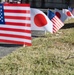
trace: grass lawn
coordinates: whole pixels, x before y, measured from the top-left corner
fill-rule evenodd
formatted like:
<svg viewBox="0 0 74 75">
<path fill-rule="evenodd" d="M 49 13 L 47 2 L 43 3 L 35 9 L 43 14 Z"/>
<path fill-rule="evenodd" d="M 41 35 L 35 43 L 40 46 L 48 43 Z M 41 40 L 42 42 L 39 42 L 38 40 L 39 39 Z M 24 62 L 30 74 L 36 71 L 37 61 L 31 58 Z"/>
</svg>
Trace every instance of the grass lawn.
<svg viewBox="0 0 74 75">
<path fill-rule="evenodd" d="M 74 75 L 74 27 L 71 27 L 70 29 L 70 25 L 72 24 L 66 24 L 69 23 L 72 23 L 74 20 L 69 20 L 71 21 L 67 22 L 66 23 L 65 25 L 69 25 L 69 27 L 68 28 L 64 28 L 60 29 L 57 33 L 54 34 L 46 33 L 47 34 L 43 37 L 37 37 L 33 39 L 32 40 L 32 46 L 30 47 L 22 47 L 18 49 L 15 51 L 14 51 L 10 54 L 0 59 L 0 75 Z M 74 25 L 73 23 L 72 25 Z"/>
</svg>

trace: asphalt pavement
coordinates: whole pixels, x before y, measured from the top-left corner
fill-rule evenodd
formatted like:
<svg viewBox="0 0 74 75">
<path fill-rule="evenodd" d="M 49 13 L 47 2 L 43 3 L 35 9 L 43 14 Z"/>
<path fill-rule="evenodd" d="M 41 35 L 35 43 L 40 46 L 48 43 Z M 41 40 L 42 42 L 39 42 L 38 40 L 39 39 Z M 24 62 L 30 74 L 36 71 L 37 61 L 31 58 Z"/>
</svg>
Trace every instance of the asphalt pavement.
<svg viewBox="0 0 74 75">
<path fill-rule="evenodd" d="M 21 45 L 10 44 L 6 44 L 0 43 L 0 58 L 1 58 L 11 53 L 17 49 L 23 46 Z"/>
</svg>

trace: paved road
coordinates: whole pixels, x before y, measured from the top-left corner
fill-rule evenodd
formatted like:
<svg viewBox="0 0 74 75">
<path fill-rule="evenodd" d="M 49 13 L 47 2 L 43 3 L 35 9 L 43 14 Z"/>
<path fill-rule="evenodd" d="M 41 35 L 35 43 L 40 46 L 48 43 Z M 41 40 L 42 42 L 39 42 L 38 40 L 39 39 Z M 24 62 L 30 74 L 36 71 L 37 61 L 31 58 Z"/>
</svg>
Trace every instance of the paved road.
<svg viewBox="0 0 74 75">
<path fill-rule="evenodd" d="M 11 44 L 6 44 L 0 43 L 0 58 L 1 58 L 9 54 L 10 53 L 11 53 L 17 49 L 21 47 L 23 47 L 23 45 L 19 45 Z M 33 38 L 34 40 L 34 37 Z"/>
<path fill-rule="evenodd" d="M 5 56 L 10 53 L 12 53 L 12 51 L 14 51 L 19 48 L 23 46 L 19 45 L 9 44 L 4 44 L 0 43 L 0 58 L 1 58 Z"/>
<path fill-rule="evenodd" d="M 10 44 L 4 44 L 0 43 L 0 58 L 4 57 L 5 56 L 10 53 L 12 53 L 12 51 L 14 51 L 19 48 L 23 46 L 22 45 L 18 45 Z M 38 34 L 40 36 L 45 34 L 43 33 L 45 32 L 33 32 L 33 36 L 32 39 L 37 38 Z M 34 36 L 35 36 L 35 37 L 34 38 Z"/>
</svg>

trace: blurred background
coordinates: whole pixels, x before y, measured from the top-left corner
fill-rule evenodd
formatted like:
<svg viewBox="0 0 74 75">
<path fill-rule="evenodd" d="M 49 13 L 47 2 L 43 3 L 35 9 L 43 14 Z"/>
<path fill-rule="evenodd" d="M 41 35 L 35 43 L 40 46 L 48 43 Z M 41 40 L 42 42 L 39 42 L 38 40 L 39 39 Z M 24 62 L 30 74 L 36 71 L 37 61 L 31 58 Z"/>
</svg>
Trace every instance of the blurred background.
<svg viewBox="0 0 74 75">
<path fill-rule="evenodd" d="M 30 3 L 31 7 L 36 8 L 45 9 L 52 8 L 50 9 L 56 8 L 60 9 L 64 8 L 68 8 L 68 6 L 74 7 L 74 0 L 0 0 L 0 2 L 15 2 L 26 3 Z"/>
</svg>

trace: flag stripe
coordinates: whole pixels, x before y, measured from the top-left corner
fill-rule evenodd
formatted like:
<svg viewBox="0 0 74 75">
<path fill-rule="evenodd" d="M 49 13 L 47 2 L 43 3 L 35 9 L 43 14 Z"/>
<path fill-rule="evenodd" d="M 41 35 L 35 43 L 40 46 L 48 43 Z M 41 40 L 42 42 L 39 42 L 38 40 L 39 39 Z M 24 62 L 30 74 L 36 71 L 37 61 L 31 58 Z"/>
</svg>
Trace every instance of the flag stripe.
<svg viewBox="0 0 74 75">
<path fill-rule="evenodd" d="M 56 29 L 58 29 L 60 27 L 56 24 L 58 24 L 56 21 L 52 20 L 52 22 L 53 22 Z"/>
<path fill-rule="evenodd" d="M 17 16 L 24 17 L 22 16 L 29 17 L 30 17 L 30 14 L 26 14 L 20 13 L 11 13 L 7 12 L 3 14 L 6 16 L 15 16 L 19 17 Z"/>
<path fill-rule="evenodd" d="M 57 23 L 58 24 L 53 18 L 52 21 L 57 29 L 58 29 Z"/>
<path fill-rule="evenodd" d="M 11 6 L 18 7 L 16 6 L 23 7 L 28 7 L 29 9 L 30 5 L 31 4 L 6 4 L 5 2 L 4 6 Z"/>
<path fill-rule="evenodd" d="M 56 16 L 52 19 L 53 25 L 54 28 L 52 29 L 54 29 L 53 32 L 56 32 L 64 25 L 62 21 L 60 21 Z"/>
<path fill-rule="evenodd" d="M 58 30 L 59 28 L 55 22 L 53 20 L 52 22 L 54 23 L 54 27 Z"/>
<path fill-rule="evenodd" d="M 16 16 L 5 16 L 6 19 L 14 19 L 23 20 L 27 20 L 25 19 L 30 20 L 30 17 L 26 17 Z"/>
<path fill-rule="evenodd" d="M 4 6 L 4 10 L 5 9 L 9 10 L 7 9 L 13 10 L 19 10 L 20 7 L 20 10 L 26 10 L 26 11 L 31 9 L 28 7 L 23 7 L 17 6 L 19 7 L 15 6 Z"/>
<path fill-rule="evenodd" d="M 17 41 L 9 40 L 0 39 L 0 42 L 3 42 L 13 44 L 24 44 L 28 46 L 31 46 L 32 44 L 28 42 L 21 42 Z"/>
<path fill-rule="evenodd" d="M 30 13 L 30 10 L 26 10 L 28 11 L 24 10 L 19 11 L 21 10 L 10 10 L 6 9 L 8 10 L 4 10 L 4 12 L 15 13 Z"/>
<path fill-rule="evenodd" d="M 60 25 L 65 25 L 60 21 L 59 20 L 55 15 L 55 19 L 54 17 L 53 19 L 57 25 L 55 26 L 59 28 L 60 27 L 62 26 Z"/>
<path fill-rule="evenodd" d="M 12 41 L 16 41 L 23 42 L 27 42 L 31 43 L 31 40 L 26 39 L 28 40 L 21 38 L 23 39 L 19 38 L 9 37 L 4 36 L 0 36 L 0 39 L 7 40 L 11 40 L 12 38 Z"/>
<path fill-rule="evenodd" d="M 0 30 L 0 33 L 7 34 L 11 34 L 12 32 L 12 35 L 16 35 L 25 36 L 29 36 L 30 38 L 31 34 L 32 33 L 22 32 L 13 32 L 15 31 L 11 32 L 13 31 L 8 31 Z"/>
<path fill-rule="evenodd" d="M 21 23 L 31 23 L 30 20 L 22 20 L 20 19 L 21 20 L 14 19 L 16 20 L 12 19 L 5 19 L 5 21 L 10 22 Z"/>
<path fill-rule="evenodd" d="M 31 30 L 27 30 L 26 28 L 26 30 L 18 29 L 6 28 L 1 28 L 0 26 L 0 30 L 9 31 L 20 32 L 24 32 L 31 33 Z"/>
<path fill-rule="evenodd" d="M 19 26 L 7 25 L 0 25 L 0 28 L 4 28 L 7 29 L 8 28 L 9 29 L 20 30 L 22 31 L 23 29 L 23 31 L 26 30 L 26 29 L 31 31 L 31 28 L 26 26 Z"/>
<path fill-rule="evenodd" d="M 0 32 L 0 36 L 11 37 L 19 38 L 31 40 L 31 37 L 27 36 L 23 36 L 22 34 L 22 36 L 18 35 L 6 34 L 1 34 Z"/>
<path fill-rule="evenodd" d="M 10 22 L 6 22 L 6 26 L 7 25 L 19 26 L 21 25 L 22 26 L 26 26 L 31 27 L 31 24 L 26 23 L 28 24 L 24 23 L 16 23 Z"/>
<path fill-rule="evenodd" d="M 54 20 L 52 20 L 53 24 L 54 27 L 52 27 L 58 29 L 57 25 Z"/>
<path fill-rule="evenodd" d="M 55 15 L 56 19 L 57 21 L 58 19 L 57 23 L 58 21 L 59 26 L 64 25 L 62 21 L 56 16 Z"/>
<path fill-rule="evenodd" d="M 53 33 L 57 32 L 56 31 L 55 27 L 54 29 L 53 27 Z"/>
</svg>

